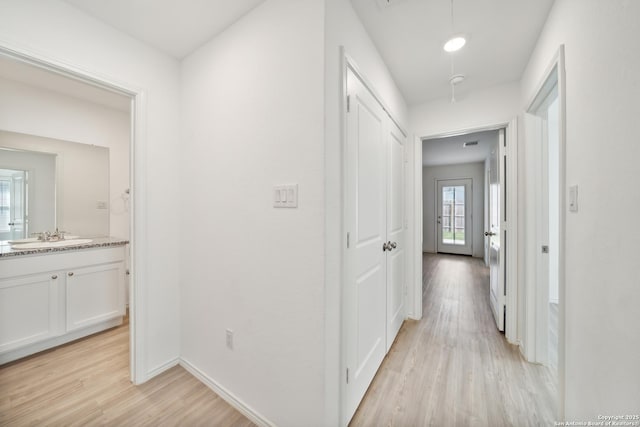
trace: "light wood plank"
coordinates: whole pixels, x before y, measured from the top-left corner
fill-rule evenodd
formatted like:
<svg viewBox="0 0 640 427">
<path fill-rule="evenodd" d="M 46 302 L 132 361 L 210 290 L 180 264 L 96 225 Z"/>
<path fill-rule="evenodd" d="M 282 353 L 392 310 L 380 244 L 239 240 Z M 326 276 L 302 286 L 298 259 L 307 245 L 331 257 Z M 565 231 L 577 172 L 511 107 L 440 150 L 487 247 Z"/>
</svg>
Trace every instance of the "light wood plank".
<svg viewBox="0 0 640 427">
<path fill-rule="evenodd" d="M 526 426 L 551 425 L 556 418 L 556 387 L 554 378 L 549 369 L 525 361 L 516 346 L 510 345 L 496 327 L 489 306 L 489 272 L 480 259 L 460 256 L 425 254 L 423 260 L 423 319 L 419 321 L 406 321 L 351 422 L 350 426 Z"/>
<path fill-rule="evenodd" d="M 181 367 L 177 366 L 140 386 L 134 386 L 129 380 L 129 338 L 128 321 L 124 325 L 24 359 L 0 366 L 0 426 L 91 426 L 110 425 L 161 426 L 254 426 L 250 421 Z"/>
</svg>

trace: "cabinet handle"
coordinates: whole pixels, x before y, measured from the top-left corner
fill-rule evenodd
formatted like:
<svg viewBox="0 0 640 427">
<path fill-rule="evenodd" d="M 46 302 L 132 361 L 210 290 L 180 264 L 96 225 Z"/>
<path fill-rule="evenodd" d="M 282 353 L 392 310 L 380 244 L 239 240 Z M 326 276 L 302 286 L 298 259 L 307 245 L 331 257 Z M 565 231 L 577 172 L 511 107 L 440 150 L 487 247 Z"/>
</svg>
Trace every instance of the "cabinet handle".
<svg viewBox="0 0 640 427">
<path fill-rule="evenodd" d="M 55 280 L 59 277 L 56 275 L 52 275 L 51 278 L 53 280 Z"/>
<path fill-rule="evenodd" d="M 70 277 L 74 275 L 74 273 L 73 272 L 69 272 L 68 275 Z"/>
</svg>

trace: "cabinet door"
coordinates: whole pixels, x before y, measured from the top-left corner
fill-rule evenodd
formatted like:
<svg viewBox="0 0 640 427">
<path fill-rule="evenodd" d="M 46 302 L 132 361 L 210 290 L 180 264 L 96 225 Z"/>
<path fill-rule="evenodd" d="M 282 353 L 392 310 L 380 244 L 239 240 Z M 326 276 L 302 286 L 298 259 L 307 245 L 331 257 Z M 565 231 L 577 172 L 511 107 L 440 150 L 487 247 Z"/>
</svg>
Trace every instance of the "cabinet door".
<svg viewBox="0 0 640 427">
<path fill-rule="evenodd" d="M 70 270 L 66 273 L 67 332 L 82 328 L 123 315 L 125 311 L 124 298 L 124 279 L 125 271 L 123 262 L 119 262 L 81 268 Z"/>
<path fill-rule="evenodd" d="M 30 344 L 57 335 L 61 332 L 59 327 L 58 316 L 58 297 L 59 283 L 62 278 L 62 273 L 53 272 L 8 278 L 0 280 L 0 353 Z"/>
</svg>

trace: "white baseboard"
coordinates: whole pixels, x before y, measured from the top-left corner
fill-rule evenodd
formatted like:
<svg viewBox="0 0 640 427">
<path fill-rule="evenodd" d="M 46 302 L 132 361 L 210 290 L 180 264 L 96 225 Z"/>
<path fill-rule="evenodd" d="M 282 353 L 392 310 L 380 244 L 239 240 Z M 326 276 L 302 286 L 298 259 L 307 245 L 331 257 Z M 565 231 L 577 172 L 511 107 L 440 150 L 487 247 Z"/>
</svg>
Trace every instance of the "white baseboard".
<svg viewBox="0 0 640 427">
<path fill-rule="evenodd" d="M 242 401 L 237 397 L 200 370 L 184 358 L 180 358 L 179 363 L 182 367 L 193 375 L 217 394 L 224 400 L 244 415 L 251 421 L 259 426 L 268 427 L 275 427 L 275 425 Z"/>
<path fill-rule="evenodd" d="M 179 358 L 175 358 L 147 372 L 146 377 L 144 381 L 145 382 L 166 371 L 179 364 L 180 360 Z"/>
<path fill-rule="evenodd" d="M 111 319 L 67 333 L 54 337 L 13 349 L 6 350 L 0 352 L 0 364 L 4 364 L 39 352 L 48 349 L 103 331 L 107 329 L 121 325 L 123 321 L 122 316 Z"/>
</svg>

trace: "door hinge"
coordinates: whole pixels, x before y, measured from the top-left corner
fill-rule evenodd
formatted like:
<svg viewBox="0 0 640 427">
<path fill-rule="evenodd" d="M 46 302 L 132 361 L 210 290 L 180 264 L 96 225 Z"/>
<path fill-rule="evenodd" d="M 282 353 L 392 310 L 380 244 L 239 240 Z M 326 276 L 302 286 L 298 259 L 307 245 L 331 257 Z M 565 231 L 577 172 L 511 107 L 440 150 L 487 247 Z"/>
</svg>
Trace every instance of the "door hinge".
<svg viewBox="0 0 640 427">
<path fill-rule="evenodd" d="M 348 231 L 346 239 L 347 248 L 351 247 L 350 246 L 350 234 Z"/>
<path fill-rule="evenodd" d="M 346 102 L 347 113 L 348 112 L 350 112 L 350 95 L 347 95 Z"/>
<path fill-rule="evenodd" d="M 349 368 L 347 368 L 346 371 L 346 382 L 348 385 L 349 381 Z"/>
</svg>

